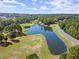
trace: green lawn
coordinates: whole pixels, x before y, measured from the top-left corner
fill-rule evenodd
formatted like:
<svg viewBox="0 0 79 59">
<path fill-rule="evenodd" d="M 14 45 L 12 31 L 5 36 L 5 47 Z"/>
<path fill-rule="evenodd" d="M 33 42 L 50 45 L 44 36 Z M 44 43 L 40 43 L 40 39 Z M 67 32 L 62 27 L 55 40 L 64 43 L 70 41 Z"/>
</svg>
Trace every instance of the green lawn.
<svg viewBox="0 0 79 59">
<path fill-rule="evenodd" d="M 39 59 L 48 59 L 48 48 L 47 44 L 43 35 L 37 34 L 39 35 L 35 35 L 25 36 L 15 38 L 15 41 L 17 39 L 21 41 L 17 43 L 13 43 L 13 45 L 9 45 L 8 47 L 4 47 L 0 46 L 0 59 L 25 59 L 26 57 L 27 56 L 31 54 L 36 53 L 39 57 Z"/>
<path fill-rule="evenodd" d="M 33 23 L 23 23 L 25 24 L 20 24 L 20 25 L 22 28 L 22 32 L 25 32 L 26 31 L 25 27 L 28 27 L 33 25 Z"/>
</svg>

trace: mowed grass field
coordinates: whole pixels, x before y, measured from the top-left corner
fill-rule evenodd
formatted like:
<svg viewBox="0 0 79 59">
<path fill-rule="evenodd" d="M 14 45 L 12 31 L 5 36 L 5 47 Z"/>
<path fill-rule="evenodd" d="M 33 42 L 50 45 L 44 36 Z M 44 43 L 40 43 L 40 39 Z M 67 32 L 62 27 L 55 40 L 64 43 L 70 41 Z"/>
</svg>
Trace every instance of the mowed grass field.
<svg viewBox="0 0 79 59">
<path fill-rule="evenodd" d="M 10 42 L 13 44 L 6 47 L 4 47 L 0 46 L 0 59 L 26 59 L 26 56 L 30 55 L 34 53 L 38 55 L 39 57 L 39 59 L 48 59 L 48 48 L 47 44 L 43 35 L 39 34 L 37 35 L 33 35 L 18 37 L 13 40 L 19 40 L 19 42 L 17 43 Z"/>
</svg>

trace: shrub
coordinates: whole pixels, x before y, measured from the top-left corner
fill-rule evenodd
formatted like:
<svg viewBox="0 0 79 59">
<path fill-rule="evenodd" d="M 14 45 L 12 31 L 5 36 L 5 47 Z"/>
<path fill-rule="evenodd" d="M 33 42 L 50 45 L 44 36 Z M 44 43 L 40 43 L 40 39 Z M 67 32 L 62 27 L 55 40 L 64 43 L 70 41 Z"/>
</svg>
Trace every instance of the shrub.
<svg viewBox="0 0 79 59">
<path fill-rule="evenodd" d="M 38 59 L 40 58 L 36 55 L 38 54 L 32 54 L 28 56 L 26 56 L 26 59 Z"/>
</svg>

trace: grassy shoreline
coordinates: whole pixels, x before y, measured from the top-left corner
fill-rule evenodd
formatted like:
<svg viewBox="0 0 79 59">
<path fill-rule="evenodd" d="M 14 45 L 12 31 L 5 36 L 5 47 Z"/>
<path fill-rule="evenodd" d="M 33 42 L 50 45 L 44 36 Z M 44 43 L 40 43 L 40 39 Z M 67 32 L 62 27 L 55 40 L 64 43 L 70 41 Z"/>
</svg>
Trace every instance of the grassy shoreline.
<svg viewBox="0 0 79 59">
<path fill-rule="evenodd" d="M 29 27 L 33 25 L 32 23 L 23 23 L 25 24 L 20 24 L 20 25 L 22 28 L 22 32 L 26 32 L 27 31 L 25 27 L 28 27 L 29 25 Z"/>
<path fill-rule="evenodd" d="M 57 36 L 64 42 L 68 49 L 69 48 L 73 46 L 71 42 L 60 32 L 60 28 L 57 27 L 57 24 L 54 24 L 50 25 L 50 26 Z"/>
</svg>

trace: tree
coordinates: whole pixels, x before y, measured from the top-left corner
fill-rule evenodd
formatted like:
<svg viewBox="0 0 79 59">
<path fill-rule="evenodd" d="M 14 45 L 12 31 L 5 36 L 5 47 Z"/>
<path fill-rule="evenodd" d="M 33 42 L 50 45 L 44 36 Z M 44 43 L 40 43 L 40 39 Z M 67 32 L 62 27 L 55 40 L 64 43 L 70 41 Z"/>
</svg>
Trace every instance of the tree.
<svg viewBox="0 0 79 59">
<path fill-rule="evenodd" d="M 77 39 L 79 39 L 79 21 L 78 16 L 71 16 L 73 17 L 69 16 L 71 17 L 65 20 L 59 21 L 58 23 L 63 30 L 67 33 L 71 35 L 73 37 Z"/>
<path fill-rule="evenodd" d="M 71 47 L 67 52 L 62 55 L 61 55 L 60 59 L 79 59 L 79 45 L 77 46 Z"/>
<path fill-rule="evenodd" d="M 2 42 L 2 41 L 4 37 L 4 36 L 1 32 L 0 35 L 0 42 Z"/>
</svg>

